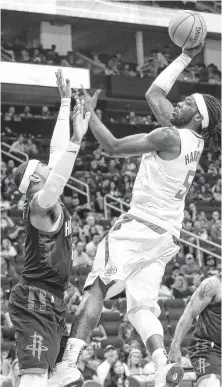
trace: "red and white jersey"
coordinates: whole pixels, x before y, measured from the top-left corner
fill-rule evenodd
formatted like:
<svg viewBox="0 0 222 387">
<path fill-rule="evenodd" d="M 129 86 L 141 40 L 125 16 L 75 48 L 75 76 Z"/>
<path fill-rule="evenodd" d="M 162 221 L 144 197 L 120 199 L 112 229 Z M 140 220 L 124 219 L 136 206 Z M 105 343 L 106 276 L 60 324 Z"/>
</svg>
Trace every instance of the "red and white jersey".
<svg viewBox="0 0 222 387">
<path fill-rule="evenodd" d="M 152 222 L 169 231 L 179 239 L 184 215 L 185 198 L 194 178 L 199 160 L 204 147 L 204 141 L 200 135 L 188 129 L 178 129 L 181 140 L 181 154 L 175 159 L 170 161 L 161 159 L 156 152 L 151 152 L 143 155 L 138 173 L 134 185 L 131 203 L 129 213 L 145 220 Z"/>
</svg>

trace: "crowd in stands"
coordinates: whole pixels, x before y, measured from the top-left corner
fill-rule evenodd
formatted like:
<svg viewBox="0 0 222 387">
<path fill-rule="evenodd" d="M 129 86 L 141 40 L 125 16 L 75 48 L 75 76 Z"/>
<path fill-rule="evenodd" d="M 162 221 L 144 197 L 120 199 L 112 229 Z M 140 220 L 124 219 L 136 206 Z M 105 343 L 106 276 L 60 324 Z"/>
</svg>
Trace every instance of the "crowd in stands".
<svg viewBox="0 0 222 387">
<path fill-rule="evenodd" d="M 220 13 L 221 9 L 221 2 L 219 1 L 203 1 L 199 0 L 183 1 L 166 1 L 158 0 L 160 1 L 153 0 L 155 1 L 145 1 L 147 2 L 140 1 L 136 1 L 136 4 L 138 4 L 157 7 L 161 7 L 178 9 L 189 10 L 213 13 Z"/>
<path fill-rule="evenodd" d="M 28 48 L 18 39 L 13 42 L 9 42 L 2 40 L 2 60 L 9 61 L 15 61 L 25 63 L 54 65 L 66 67 L 73 67 L 88 68 L 94 74 L 117 75 L 136 77 L 150 77 L 154 78 L 175 58 L 172 54 L 172 46 L 167 46 L 160 49 L 152 49 L 149 56 L 145 58 L 145 62 L 143 66 L 139 66 L 135 63 L 126 63 L 124 62 L 122 53 L 118 52 L 110 56 L 93 53 L 68 52 L 66 56 L 60 56 L 56 50 L 56 45 L 52 45 L 50 50 L 46 50 L 40 45 L 36 48 Z M 212 63 L 207 66 L 204 63 L 194 64 L 189 65 L 180 76 L 179 80 L 187 82 L 198 83 L 220 84 L 221 80 L 221 73 L 216 65 Z"/>
</svg>

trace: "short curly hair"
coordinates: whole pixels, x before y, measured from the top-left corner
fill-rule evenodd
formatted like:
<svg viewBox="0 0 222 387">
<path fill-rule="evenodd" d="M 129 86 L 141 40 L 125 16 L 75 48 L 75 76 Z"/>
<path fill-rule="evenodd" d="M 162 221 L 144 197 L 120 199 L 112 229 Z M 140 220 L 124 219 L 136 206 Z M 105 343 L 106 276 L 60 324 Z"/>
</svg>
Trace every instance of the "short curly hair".
<svg viewBox="0 0 222 387">
<path fill-rule="evenodd" d="M 13 173 L 13 177 L 15 185 L 17 188 L 18 189 L 19 187 L 25 172 L 28 165 L 28 162 L 30 161 L 26 161 L 24 162 L 20 165 L 20 166 L 16 168 L 15 172 Z"/>
</svg>

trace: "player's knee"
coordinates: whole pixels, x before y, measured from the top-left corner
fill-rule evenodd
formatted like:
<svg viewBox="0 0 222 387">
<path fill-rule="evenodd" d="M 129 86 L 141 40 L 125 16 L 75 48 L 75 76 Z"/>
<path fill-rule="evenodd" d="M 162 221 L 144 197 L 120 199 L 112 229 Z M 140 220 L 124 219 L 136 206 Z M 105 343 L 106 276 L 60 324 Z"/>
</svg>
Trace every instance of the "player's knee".
<svg viewBox="0 0 222 387">
<path fill-rule="evenodd" d="M 199 387 L 220 387 L 221 385 L 219 377 L 215 374 L 210 374 L 208 378 L 205 378 L 199 381 L 198 386 Z"/>
<path fill-rule="evenodd" d="M 145 346 L 147 342 L 147 341 L 151 336 L 155 335 L 159 335 L 163 337 L 163 328 L 159 320 L 158 319 L 151 310 L 146 306 L 142 306 L 140 307 L 134 308 L 129 311 L 128 312 L 128 316 L 129 320 L 141 337 L 141 338 L 144 343 Z"/>
<path fill-rule="evenodd" d="M 39 374 L 25 374 L 21 376 L 19 387 L 47 387 L 48 383 L 48 372 L 46 371 L 45 373 Z"/>
</svg>

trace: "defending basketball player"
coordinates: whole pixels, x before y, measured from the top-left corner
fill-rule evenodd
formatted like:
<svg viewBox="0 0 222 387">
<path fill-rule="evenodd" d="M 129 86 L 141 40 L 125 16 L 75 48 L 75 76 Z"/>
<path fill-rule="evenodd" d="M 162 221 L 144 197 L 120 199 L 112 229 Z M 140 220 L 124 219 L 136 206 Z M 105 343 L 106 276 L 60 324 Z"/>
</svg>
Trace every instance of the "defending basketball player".
<svg viewBox="0 0 222 387">
<path fill-rule="evenodd" d="M 194 320 L 198 317 L 195 330 L 194 329 L 192 340 L 190 344 L 189 351 L 190 358 L 194 369 L 197 375 L 197 387 L 220 387 L 221 369 L 221 279 L 219 275 L 205 279 L 200 285 L 193 295 L 180 319 L 176 328 L 173 341 L 170 348 L 169 357 L 171 361 L 180 363 L 181 359 L 181 353 L 180 348 L 184 339 L 191 327 Z"/>
<path fill-rule="evenodd" d="M 63 300 L 63 296 L 69 279 L 69 275 L 72 263 L 71 219 L 70 215 L 60 200 L 64 188 L 71 174 L 82 139 L 88 127 L 89 112 L 83 119 L 83 103 L 78 100 L 72 116 L 73 128 L 73 135 L 71 139 L 69 133 L 70 128 L 69 123 L 70 113 L 71 91 L 69 80 L 64 81 L 62 74 L 60 70 L 56 73 L 57 83 L 61 97 L 61 106 L 51 142 L 51 152 L 48 166 L 37 160 L 32 160 L 22 163 L 15 171 L 14 180 L 20 192 L 26 196 L 23 213 L 26 236 L 24 269 L 22 273 L 22 278 L 12 290 L 9 303 L 9 312 L 14 328 L 21 376 L 20 387 L 46 387 L 48 382 L 48 372 L 52 371 L 59 353 L 62 337 L 65 333 L 65 324 L 66 310 Z M 77 370 L 77 378 L 82 376 Z"/>
<path fill-rule="evenodd" d="M 201 51 L 202 46 L 184 52 L 160 74 L 146 94 L 148 102 L 163 128 L 159 128 L 149 133 L 138 134 L 120 139 L 115 138 L 94 112 L 99 91 L 91 98 L 84 90 L 84 98 L 87 109 L 91 111 L 90 127 L 95 137 L 111 157 L 143 156 L 140 167 L 134 186 L 130 209 L 127 214 L 120 216 L 108 234 L 98 247 L 92 270 L 85 283 L 86 292 L 75 315 L 70 335 L 63 358 L 63 363 L 76 364 L 80 352 L 88 336 L 96 326 L 100 318 L 104 298 L 112 297 L 126 288 L 127 310 L 129 320 L 140 335 L 143 342 L 151 354 L 155 365 L 155 387 L 177 386 L 183 377 L 183 368 L 177 363 L 169 363 L 164 346 L 163 328 L 158 318 L 160 311 L 157 301 L 161 281 L 166 265 L 179 250 L 177 242 L 180 235 L 184 213 L 185 198 L 194 177 L 200 156 L 205 144 L 217 150 L 220 145 L 220 104 L 213 96 L 197 94 L 188 97 L 174 108 L 166 97 L 177 78 L 191 61 L 193 56 Z M 56 377 L 63 387 L 76 386 L 74 376 L 73 383 L 66 384 L 62 374 L 57 373 Z"/>
</svg>

